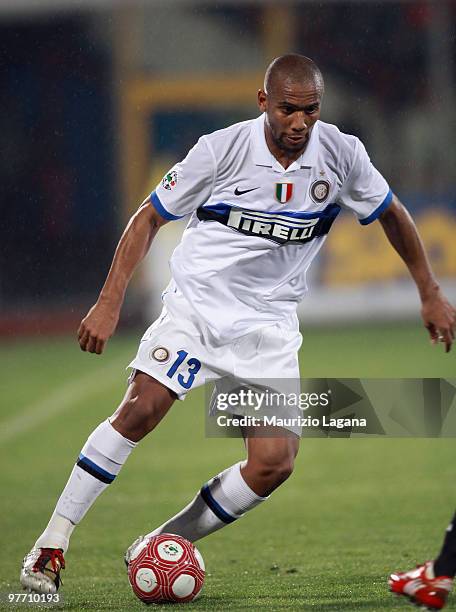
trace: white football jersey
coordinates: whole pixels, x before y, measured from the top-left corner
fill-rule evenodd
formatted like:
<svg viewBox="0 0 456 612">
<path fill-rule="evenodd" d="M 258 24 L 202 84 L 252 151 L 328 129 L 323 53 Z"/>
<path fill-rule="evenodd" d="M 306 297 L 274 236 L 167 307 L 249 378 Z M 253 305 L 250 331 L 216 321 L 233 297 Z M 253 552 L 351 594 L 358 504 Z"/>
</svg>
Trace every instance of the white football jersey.
<svg viewBox="0 0 456 612">
<path fill-rule="evenodd" d="M 223 343 L 290 316 L 307 291 L 306 272 L 322 245 L 341 208 L 351 209 L 363 226 L 375 220 L 393 199 L 386 181 L 372 164 L 359 138 L 341 133 L 336 126 L 319 121 L 313 126 L 306 149 L 300 157 L 285 170 L 267 147 L 264 130 L 263 114 L 256 119 L 239 123 L 200 138 L 184 160 L 173 167 L 151 195 L 151 202 L 165 219 L 175 219 L 191 214 L 187 227 L 170 260 L 172 280 L 163 297 L 165 304 L 171 309 L 173 292 L 179 291 L 207 325 L 217 341 Z"/>
</svg>

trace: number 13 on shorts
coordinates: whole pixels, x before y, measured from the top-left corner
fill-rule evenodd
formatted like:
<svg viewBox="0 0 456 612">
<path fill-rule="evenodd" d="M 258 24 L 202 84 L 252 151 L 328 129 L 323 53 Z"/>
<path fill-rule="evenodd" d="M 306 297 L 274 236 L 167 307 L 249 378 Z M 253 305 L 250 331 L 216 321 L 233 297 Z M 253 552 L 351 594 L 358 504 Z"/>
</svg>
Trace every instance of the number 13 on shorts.
<svg viewBox="0 0 456 612">
<path fill-rule="evenodd" d="M 184 350 L 176 351 L 178 356 L 176 359 L 171 365 L 167 372 L 167 376 L 172 379 L 181 365 L 185 362 L 187 368 L 187 372 L 182 372 L 177 375 L 177 380 L 182 387 L 188 390 L 192 385 L 196 375 L 199 371 L 201 367 L 201 362 L 197 359 L 193 357 L 188 358 L 188 352 Z"/>
</svg>

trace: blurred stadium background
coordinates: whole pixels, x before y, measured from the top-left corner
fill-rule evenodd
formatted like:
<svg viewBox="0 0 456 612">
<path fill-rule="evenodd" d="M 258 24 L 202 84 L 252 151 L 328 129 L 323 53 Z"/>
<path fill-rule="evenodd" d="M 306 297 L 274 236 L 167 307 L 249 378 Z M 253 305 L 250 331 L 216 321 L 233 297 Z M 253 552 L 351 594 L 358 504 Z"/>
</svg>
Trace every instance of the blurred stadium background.
<svg viewBox="0 0 456 612">
<path fill-rule="evenodd" d="M 139 334 L 160 308 L 160 293 L 168 278 L 168 259 L 185 223 L 167 224 L 128 292 L 119 332 L 102 358 L 81 353 L 73 339 L 80 320 L 97 296 L 126 219 L 176 160 L 181 159 L 201 134 L 257 115 L 256 96 L 266 64 L 277 55 L 294 50 L 314 58 L 327 80 L 322 119 L 362 138 L 373 160 L 414 215 L 436 271 L 450 297 L 456 302 L 456 156 L 455 43 L 456 1 L 400 1 L 121 0 L 0 0 L 1 96 L 0 131 L 1 246 L 0 291 L 0 447 L 2 502 L 0 532 L 4 535 L 0 591 L 17 590 L 18 564 L 44 525 L 88 432 L 114 408 L 125 388 L 124 367 L 136 349 Z M 454 506 L 454 440 L 305 440 L 294 476 L 278 495 L 234 528 L 213 536 L 200 545 L 212 574 L 198 609 L 400 610 L 385 592 L 385 576 L 390 570 L 414 565 L 434 552 Z M 302 374 L 311 377 L 454 377 L 454 356 L 429 346 L 420 324 L 418 297 L 399 259 L 388 246 L 376 224 L 363 228 L 350 216 L 338 219 L 312 272 L 310 294 L 299 309 L 305 340 L 301 354 Z M 70 609 L 137 609 L 129 592 L 120 558 L 133 537 L 159 523 L 187 502 L 201 482 L 240 457 L 240 440 L 204 440 L 203 393 L 200 389 L 173 409 L 157 433 L 138 447 L 115 487 L 90 512 L 71 549 L 65 591 Z M 253 558 L 247 542 L 262 552 Z"/>
<path fill-rule="evenodd" d="M 0 163 L 3 263 L 0 278 L 0 333 L 6 335 L 73 330 L 78 318 L 93 301 L 104 278 L 119 234 L 131 212 L 175 161 L 183 157 L 199 135 L 257 115 L 256 96 L 266 64 L 281 52 L 296 51 L 314 58 L 324 73 L 327 89 L 321 118 L 361 137 L 374 162 L 414 214 L 436 270 L 450 294 L 456 298 L 455 183 L 456 152 L 455 47 L 454 31 L 456 8 L 455 1 L 346 1 L 320 2 L 212 1 L 17 0 L 0 2 L 2 112 L 0 116 L 2 139 Z M 310 278 L 311 293 L 300 308 L 306 324 L 349 319 L 403 319 L 417 316 L 416 294 L 399 259 L 386 245 L 378 227 L 361 228 L 351 217 L 339 219 Z M 152 319 L 159 307 L 160 293 L 168 278 L 167 258 L 183 229 L 184 222 L 170 224 L 162 231 L 146 265 L 129 292 L 122 322 L 136 324 Z"/>
</svg>

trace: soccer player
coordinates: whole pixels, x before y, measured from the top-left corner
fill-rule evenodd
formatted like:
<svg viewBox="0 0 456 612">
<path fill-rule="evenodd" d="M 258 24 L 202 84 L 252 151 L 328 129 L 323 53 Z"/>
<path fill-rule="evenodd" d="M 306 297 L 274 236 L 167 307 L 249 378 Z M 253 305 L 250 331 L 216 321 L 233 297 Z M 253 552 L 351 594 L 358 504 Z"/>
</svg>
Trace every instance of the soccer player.
<svg viewBox="0 0 456 612">
<path fill-rule="evenodd" d="M 311 59 L 293 53 L 275 59 L 267 69 L 263 88 L 258 93 L 260 116 L 201 137 L 182 162 L 173 167 L 130 220 L 120 240 L 108 276 L 97 301 L 80 324 L 78 335 L 81 350 L 101 354 L 116 328 L 125 291 L 133 273 L 163 224 L 191 214 L 186 230 L 171 259 L 172 280 L 163 295 L 164 309 L 142 338 L 132 368 L 126 395 L 113 415 L 98 426 L 88 437 L 48 524 L 23 562 L 20 579 L 23 587 L 40 592 L 55 592 L 60 583 L 60 573 L 71 535 L 95 500 L 114 480 L 138 442 L 157 426 L 175 401 L 210 378 L 233 377 L 241 381 L 256 379 L 299 379 L 297 352 L 302 342 L 295 308 L 306 292 L 306 273 L 342 207 L 353 212 L 363 226 L 378 219 L 391 243 L 403 259 L 419 290 L 423 320 L 434 343 L 442 341 L 449 352 L 454 338 L 455 311 L 440 290 L 411 217 L 371 162 L 362 143 L 356 137 L 341 133 L 336 126 L 319 121 L 324 85 L 320 70 Z M 243 428 L 248 458 L 229 467 L 204 485 L 189 505 L 151 533 L 174 532 L 193 542 L 231 523 L 263 501 L 290 476 L 299 443 L 299 431 L 275 428 L 274 436 L 258 436 L 253 429 Z M 126 552 L 127 563 L 135 550 L 136 542 Z"/>
<path fill-rule="evenodd" d="M 442 548 L 437 558 L 433 561 L 429 561 L 413 570 L 405 572 L 397 572 L 390 575 L 388 582 L 392 592 L 407 597 L 413 604 L 422 605 L 431 610 L 439 610 L 445 607 L 448 596 L 451 591 L 456 570 L 456 512 L 447 529 Z"/>
</svg>

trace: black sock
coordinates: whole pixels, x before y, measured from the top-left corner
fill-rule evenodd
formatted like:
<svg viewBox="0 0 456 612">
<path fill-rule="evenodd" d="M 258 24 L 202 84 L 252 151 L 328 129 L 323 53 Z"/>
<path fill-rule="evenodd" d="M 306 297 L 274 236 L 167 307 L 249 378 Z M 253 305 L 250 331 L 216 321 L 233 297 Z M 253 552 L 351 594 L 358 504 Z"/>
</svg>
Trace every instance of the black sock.
<svg viewBox="0 0 456 612">
<path fill-rule="evenodd" d="M 434 572 L 435 576 L 448 576 L 453 578 L 456 574 L 456 512 L 450 524 L 447 529 L 443 545 L 439 555 L 434 562 Z"/>
</svg>

